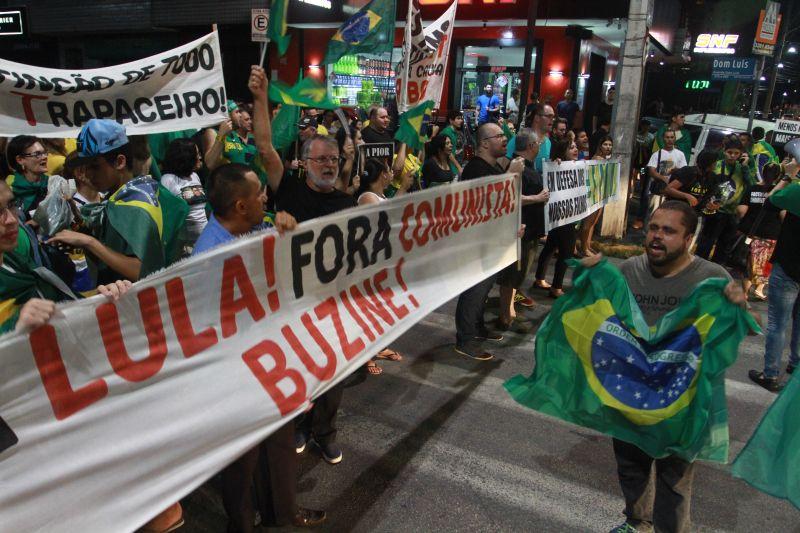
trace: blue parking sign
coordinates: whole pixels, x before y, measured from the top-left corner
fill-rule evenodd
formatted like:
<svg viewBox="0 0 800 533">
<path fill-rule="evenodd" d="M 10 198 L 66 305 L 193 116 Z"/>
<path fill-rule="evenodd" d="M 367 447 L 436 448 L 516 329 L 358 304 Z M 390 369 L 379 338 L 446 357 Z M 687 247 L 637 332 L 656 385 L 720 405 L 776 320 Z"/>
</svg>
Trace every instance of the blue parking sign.
<svg viewBox="0 0 800 533">
<path fill-rule="evenodd" d="M 711 78 L 716 81 L 753 81 L 756 75 L 757 59 L 753 57 L 720 57 L 713 59 Z"/>
</svg>

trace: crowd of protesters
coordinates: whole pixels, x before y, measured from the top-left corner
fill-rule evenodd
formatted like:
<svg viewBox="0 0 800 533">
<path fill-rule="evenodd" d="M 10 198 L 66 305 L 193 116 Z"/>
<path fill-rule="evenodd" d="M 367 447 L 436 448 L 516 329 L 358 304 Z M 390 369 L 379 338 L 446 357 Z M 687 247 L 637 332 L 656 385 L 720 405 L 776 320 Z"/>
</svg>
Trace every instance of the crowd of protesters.
<svg viewBox="0 0 800 533">
<path fill-rule="evenodd" d="M 577 128 L 578 107 L 570 90 L 556 107 L 538 100 L 520 111 L 518 90 L 503 110 L 491 84 L 478 100 L 476 131 L 467 128 L 462 110 L 449 111 L 442 129 L 432 123 L 429 142 L 419 152 L 395 140 L 390 113 L 380 105 L 348 117 L 326 110 L 305 109 L 297 125 L 297 140 L 282 153 L 273 147 L 266 74 L 253 66 L 248 83 L 252 102 L 228 102 L 229 118 L 215 128 L 130 137 L 119 123 L 93 119 L 83 127 L 77 141 L 18 136 L 7 142 L 4 156 L 11 175 L 0 183 L 0 274 L 3 280 L 3 330 L 24 330 L 46 323 L 58 303 L 98 293 L 117 300 L 136 281 L 175 262 L 271 225 L 281 233 L 293 230 L 298 223 L 347 209 L 373 205 L 423 189 L 509 172 L 521 174 L 521 260 L 461 293 L 455 310 L 456 353 L 481 362 L 494 358 L 486 343 L 500 340 L 516 318 L 515 306 L 533 307 L 533 291 L 545 290 L 552 299 L 565 294 L 568 259 L 582 256 L 589 266 L 598 260 L 593 234 L 603 210 L 595 211 L 577 224 L 566 224 L 545 233 L 544 208 L 550 197 L 542 177 L 543 161 L 609 160 L 614 154 L 611 121 L 614 99 L 612 88 L 593 119 L 594 132 Z M 780 362 L 789 323 L 793 321 L 789 374 L 800 364 L 800 314 L 798 308 L 800 218 L 773 208 L 767 198 L 797 175 L 797 164 L 789 159 L 781 163 L 759 129 L 726 138 L 721 152 L 704 150 L 690 167 L 692 142 L 679 111 L 653 136 L 645 120 L 640 126 L 634 164 L 647 169 L 638 180 L 639 208 L 633 229 L 645 227 L 645 258 L 622 265 L 633 291 L 678 290 L 670 275 L 680 271 L 682 295 L 707 276 L 734 274 L 754 299 L 769 300 L 764 372 L 751 371 L 750 379 L 772 391 L 780 390 Z M 336 443 L 337 415 L 344 388 L 339 384 L 315 400 L 311 409 L 241 456 L 221 473 L 222 496 L 231 531 L 251 531 L 259 519 L 264 525 L 306 527 L 323 523 L 326 513 L 297 506 L 298 454 L 312 441 L 329 464 L 341 463 L 344 453 Z M 691 465 L 671 461 L 663 464 L 677 474 L 669 485 L 675 498 L 658 512 L 676 531 L 684 529 L 691 489 Z M 653 460 L 631 445 L 614 441 L 621 476 L 644 476 Z M 183 524 L 181 505 L 165 501 L 165 510 L 144 528 L 149 531 L 171 531 Z M 361 160 L 358 147 L 365 143 L 396 143 L 393 160 Z M 375 377 L 383 371 L 377 361 L 401 361 L 402 355 L 388 346 L 374 355 L 364 370 Z M 496 282 L 499 287 L 499 318 L 491 325 L 483 321 L 487 297 Z M 623 483 L 629 527 L 642 522 L 633 501 L 642 494 Z M 73 216 L 68 226 L 53 228 L 49 220 L 65 206 Z M 133 200 L 146 203 L 149 209 L 122 211 Z M 548 267 L 555 258 L 553 276 L 547 281 Z"/>
</svg>

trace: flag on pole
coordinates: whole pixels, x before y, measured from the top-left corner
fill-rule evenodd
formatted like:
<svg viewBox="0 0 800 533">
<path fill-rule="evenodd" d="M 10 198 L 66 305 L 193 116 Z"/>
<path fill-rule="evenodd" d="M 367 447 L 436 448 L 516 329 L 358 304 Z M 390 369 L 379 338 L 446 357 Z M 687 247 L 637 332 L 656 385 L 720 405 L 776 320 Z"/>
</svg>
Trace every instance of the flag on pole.
<svg viewBox="0 0 800 533">
<path fill-rule="evenodd" d="M 323 64 L 330 64 L 335 62 L 344 55 L 362 52 L 373 54 L 380 54 L 392 51 L 394 40 L 395 18 L 395 0 L 373 0 L 345 21 L 330 40 Z"/>
<path fill-rule="evenodd" d="M 272 125 L 272 143 L 275 149 L 279 151 L 283 151 L 291 145 L 297 137 L 298 133 L 298 123 L 300 115 L 300 108 L 293 105 L 283 105 L 273 120 Z"/>
<path fill-rule="evenodd" d="M 269 90 L 269 97 L 271 101 L 280 103 L 284 105 L 303 107 L 311 107 L 325 109 L 334 109 L 340 106 L 331 100 L 328 96 L 326 88 L 322 84 L 311 78 L 303 78 L 291 87 L 277 80 L 270 83 Z"/>
<path fill-rule="evenodd" d="M 275 43 L 279 56 L 283 56 L 288 48 L 291 38 L 287 33 L 287 16 L 288 0 L 271 0 L 270 16 L 268 24 L 267 35 L 270 40 Z"/>
<path fill-rule="evenodd" d="M 572 290 L 557 301 L 537 333 L 535 344 L 535 371 L 529 378 L 519 375 L 504 384 L 513 398 L 523 405 L 569 422 L 593 429 L 635 445 L 654 458 L 676 455 L 690 461 L 698 458 L 727 463 L 729 444 L 724 379 L 724 370 L 736 360 L 739 343 L 750 330 L 759 331 L 757 324 L 745 310 L 729 302 L 723 292 L 728 280 L 715 278 L 702 281 L 678 307 L 663 317 L 652 328 L 647 324 L 621 272 L 609 262 L 604 260 L 589 270 L 577 263 Z"/>
<path fill-rule="evenodd" d="M 428 141 L 428 137 L 422 133 L 424 125 L 430 121 L 431 111 L 433 107 L 433 101 L 425 101 L 404 113 L 400 116 L 399 121 L 398 128 L 395 134 L 395 139 L 406 144 L 413 150 L 419 150 Z"/>
</svg>

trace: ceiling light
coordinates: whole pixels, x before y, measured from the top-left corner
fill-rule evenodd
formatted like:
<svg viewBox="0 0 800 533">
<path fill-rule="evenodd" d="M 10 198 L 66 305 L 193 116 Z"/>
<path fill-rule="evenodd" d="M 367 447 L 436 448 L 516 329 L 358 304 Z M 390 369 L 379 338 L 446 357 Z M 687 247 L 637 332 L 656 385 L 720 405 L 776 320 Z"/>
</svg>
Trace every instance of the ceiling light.
<svg viewBox="0 0 800 533">
<path fill-rule="evenodd" d="M 509 30 L 507 30 L 502 33 L 502 37 L 505 39 L 512 39 L 514 36 L 513 32 Z"/>
<path fill-rule="evenodd" d="M 662 66 L 664 65 L 664 61 L 659 61 L 659 65 Z"/>
<path fill-rule="evenodd" d="M 795 46 L 790 46 L 787 51 L 789 53 L 797 53 L 797 50 Z"/>
<path fill-rule="evenodd" d="M 784 68 L 784 64 L 782 62 L 777 64 L 777 68 Z"/>
</svg>

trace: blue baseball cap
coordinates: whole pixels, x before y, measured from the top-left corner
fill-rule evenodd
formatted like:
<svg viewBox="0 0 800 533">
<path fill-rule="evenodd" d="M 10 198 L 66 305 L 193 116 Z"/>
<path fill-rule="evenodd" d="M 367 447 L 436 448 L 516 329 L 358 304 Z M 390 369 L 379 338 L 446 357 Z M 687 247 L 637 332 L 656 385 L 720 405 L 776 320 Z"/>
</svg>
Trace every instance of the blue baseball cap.
<svg viewBox="0 0 800 533">
<path fill-rule="evenodd" d="M 77 138 L 77 157 L 69 161 L 69 168 L 82 166 L 99 156 L 125 145 L 129 142 L 123 125 L 115 121 L 107 119 L 92 119 L 83 126 Z"/>
</svg>

